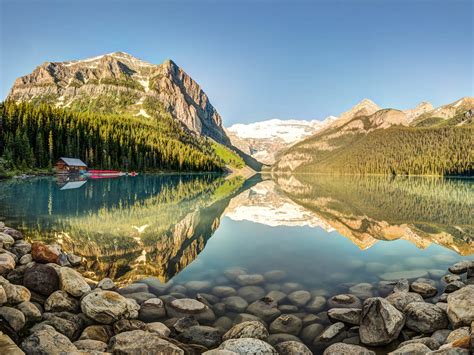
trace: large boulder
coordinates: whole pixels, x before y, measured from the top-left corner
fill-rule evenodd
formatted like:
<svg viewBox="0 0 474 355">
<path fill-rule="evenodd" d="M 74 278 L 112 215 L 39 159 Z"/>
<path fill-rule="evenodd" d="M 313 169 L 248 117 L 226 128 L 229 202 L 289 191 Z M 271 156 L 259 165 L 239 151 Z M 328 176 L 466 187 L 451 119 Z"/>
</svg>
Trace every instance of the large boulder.
<svg viewBox="0 0 474 355">
<path fill-rule="evenodd" d="M 34 326 L 35 327 L 41 326 L 45 324 L 49 325 L 53 327 L 59 332 L 66 336 L 72 340 L 78 338 L 84 327 L 84 319 L 79 315 L 67 312 L 49 313 L 47 312 L 43 314 L 43 322 Z"/>
<path fill-rule="evenodd" d="M 277 307 L 277 302 L 269 297 L 264 297 L 256 301 L 249 305 L 247 309 L 247 313 L 253 314 L 261 319 L 269 324 L 271 322 L 281 314 L 281 311 Z"/>
<path fill-rule="evenodd" d="M 296 316 L 291 314 L 284 314 L 276 318 L 270 325 L 269 329 L 271 333 L 283 333 L 295 335 L 299 334 L 302 328 L 302 320 Z"/>
<path fill-rule="evenodd" d="M 59 290 L 52 293 L 45 301 L 44 306 L 45 311 L 50 312 L 59 312 L 66 311 L 74 313 L 78 311 L 80 307 L 79 301 L 72 297 L 64 291 Z"/>
<path fill-rule="evenodd" d="M 15 240 L 12 236 L 3 232 L 0 232 L 0 248 L 10 249 L 10 247 L 14 244 Z"/>
<path fill-rule="evenodd" d="M 361 342 L 365 344 L 375 346 L 387 344 L 396 339 L 398 336 L 405 323 L 405 319 L 404 315 L 386 300 L 377 296 L 376 298 L 369 298 L 365 300 L 362 311 L 359 332 Z"/>
<path fill-rule="evenodd" d="M 474 320 L 474 285 L 469 285 L 450 294 L 447 298 L 448 307 L 447 308 L 447 313 L 450 320 L 454 327 L 466 326 L 470 325 Z"/>
<path fill-rule="evenodd" d="M 134 330 L 115 335 L 109 342 L 108 351 L 117 354 L 127 355 L 144 354 L 167 354 L 176 355 L 184 354 L 184 351 L 172 343 L 164 339 L 159 335 L 155 333 L 152 333 L 141 330 Z"/>
<path fill-rule="evenodd" d="M 111 324 L 120 319 L 130 319 L 137 318 L 138 316 L 139 305 L 133 299 L 128 299 L 113 291 L 105 291 L 98 289 L 91 292 L 84 297 L 81 302 L 81 308 L 83 313 L 97 322 L 104 324 Z"/>
<path fill-rule="evenodd" d="M 42 316 L 41 312 L 36 305 L 35 306 L 32 302 L 26 301 L 21 303 L 16 306 L 18 310 L 20 310 L 24 315 L 27 323 L 31 323 L 36 322 L 41 320 Z"/>
<path fill-rule="evenodd" d="M 8 355 L 23 355 L 25 354 L 15 343 L 7 334 L 3 334 L 0 330 L 0 350 L 1 348 L 3 354 Z"/>
<path fill-rule="evenodd" d="M 23 238 L 23 236 L 21 232 L 12 228 L 7 227 L 3 229 L 3 233 L 7 234 L 14 238 L 16 240 L 24 239 Z"/>
<path fill-rule="evenodd" d="M 9 324 L 16 332 L 18 332 L 25 326 L 26 320 L 25 315 L 19 310 L 15 308 L 4 306 L 0 308 L 0 317 L 6 320 Z"/>
<path fill-rule="evenodd" d="M 360 321 L 361 313 L 361 309 L 353 308 L 332 308 L 334 309 L 330 309 L 327 313 L 329 318 L 330 319 L 334 321 L 340 321 L 346 323 L 346 324 L 359 325 Z"/>
<path fill-rule="evenodd" d="M 212 348 L 218 346 L 221 342 L 222 337 L 220 331 L 216 328 L 211 327 L 207 326 L 197 325 L 188 328 L 178 335 L 177 339 L 184 343 L 194 344 L 198 344 L 204 346 L 208 348 Z"/>
<path fill-rule="evenodd" d="M 278 354 L 274 347 L 267 343 L 259 339 L 249 338 L 241 338 L 237 339 L 230 339 L 223 342 L 219 347 L 219 349 L 224 350 L 232 351 L 238 354 L 243 354 L 241 355 L 250 354 L 262 355 L 273 354 Z"/>
<path fill-rule="evenodd" d="M 424 298 L 430 298 L 436 295 L 437 293 L 437 288 L 430 284 L 426 282 L 421 282 L 415 281 L 417 282 L 413 282 L 410 286 L 411 291 L 412 291 L 419 294 Z"/>
<path fill-rule="evenodd" d="M 228 331 L 224 334 L 223 338 L 224 342 L 225 340 L 241 338 L 253 338 L 258 339 L 265 340 L 269 337 L 269 332 L 261 322 L 257 321 L 247 321 L 235 325 Z"/>
<path fill-rule="evenodd" d="M 435 332 L 434 331 L 447 328 L 448 324 L 448 319 L 444 310 L 433 304 L 422 302 L 412 302 L 405 308 L 406 322 L 406 327 L 417 332 L 426 334 Z"/>
<path fill-rule="evenodd" d="M 43 243 L 39 242 L 35 242 L 32 244 L 32 248 L 31 252 L 33 260 L 40 263 L 52 263 L 59 264 L 61 253 L 60 247 L 53 245 L 47 245 Z"/>
<path fill-rule="evenodd" d="M 375 352 L 369 350 L 361 346 L 351 344 L 341 343 L 335 343 L 330 346 L 324 351 L 323 355 L 338 355 L 345 354 L 350 355 L 348 354 L 367 355 L 375 355 Z"/>
<path fill-rule="evenodd" d="M 205 304 L 201 302 L 194 299 L 188 298 L 178 299 L 174 300 L 167 305 L 166 308 L 169 317 L 173 317 L 178 318 L 185 317 L 191 315 L 197 315 L 206 312 L 208 308 Z"/>
<path fill-rule="evenodd" d="M 82 276 L 75 270 L 68 267 L 62 267 L 59 269 L 60 289 L 75 297 L 82 297 L 86 293 L 90 291 L 91 289 L 89 285 Z"/>
<path fill-rule="evenodd" d="M 313 354 L 309 348 L 307 346 L 300 342 L 296 341 L 285 341 L 275 345 L 275 348 L 279 354 L 292 354 L 307 355 L 311 355 Z"/>
<path fill-rule="evenodd" d="M 0 254 L 0 275 L 5 275 L 14 269 L 16 265 L 15 259 L 10 255 L 6 253 L 2 253 L 4 254 Z"/>
<path fill-rule="evenodd" d="M 37 264 L 32 267 L 26 270 L 23 280 L 23 285 L 30 290 L 45 296 L 48 296 L 52 293 L 59 289 L 59 278 L 57 273 L 55 269 L 48 265 L 41 264 Z"/>
<path fill-rule="evenodd" d="M 107 325 L 92 325 L 87 327 L 83 330 L 83 331 L 80 337 L 80 340 L 87 340 L 87 339 L 100 341 L 106 343 L 108 343 L 110 338 L 113 336 L 113 330 L 111 326 Z"/>
<path fill-rule="evenodd" d="M 22 350 L 29 354 L 47 354 L 56 355 L 67 353 L 72 353 L 78 350 L 67 337 L 60 333 L 50 326 L 43 326 L 40 330 L 36 331 L 24 340 L 21 345 Z"/>
<path fill-rule="evenodd" d="M 431 349 L 425 345 L 421 343 L 411 343 L 403 346 L 387 354 L 392 355 L 404 355 L 408 354 L 415 355 L 423 355 L 428 353 L 432 350 Z"/>
<path fill-rule="evenodd" d="M 86 339 L 84 340 L 79 340 L 75 342 L 74 343 L 74 344 L 78 350 L 83 350 L 87 352 L 88 353 L 101 352 L 105 352 L 107 349 L 107 344 L 103 342 L 96 340 Z"/>
<path fill-rule="evenodd" d="M 412 292 L 394 292 L 386 297 L 386 300 L 389 302 L 396 308 L 400 311 L 403 312 L 406 306 L 411 303 L 416 302 L 423 302 L 423 298 L 420 294 Z"/>
<path fill-rule="evenodd" d="M 16 304 L 21 303 L 26 301 L 30 301 L 31 295 L 30 291 L 25 287 L 20 285 L 16 285 L 11 283 L 4 278 L 0 276 L 0 285 L 3 289 L 7 298 L 7 302 L 10 304 Z"/>
</svg>

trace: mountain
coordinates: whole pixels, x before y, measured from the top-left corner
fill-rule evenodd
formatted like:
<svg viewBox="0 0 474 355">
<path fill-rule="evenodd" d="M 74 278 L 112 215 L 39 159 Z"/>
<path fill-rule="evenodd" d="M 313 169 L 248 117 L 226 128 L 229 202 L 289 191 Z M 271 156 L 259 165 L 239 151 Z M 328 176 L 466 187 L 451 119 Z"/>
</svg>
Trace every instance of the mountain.
<svg viewBox="0 0 474 355">
<path fill-rule="evenodd" d="M 46 62 L 35 69 L 32 73 L 19 78 L 15 82 L 7 98 L 19 102 L 47 103 L 60 108 L 66 108 L 76 111 L 84 111 L 106 113 L 121 113 L 149 118 L 157 113 L 169 113 L 191 131 L 212 138 L 221 143 L 228 144 L 229 142 L 222 126 L 222 119 L 200 86 L 173 61 L 167 60 L 158 65 L 149 63 L 122 52 L 116 52 L 82 60 L 60 62 Z"/>
<path fill-rule="evenodd" d="M 314 120 L 309 121 L 303 120 L 287 120 L 273 119 L 247 124 L 234 124 L 226 129 L 227 133 L 233 145 L 263 164 L 270 165 L 274 163 L 278 154 L 295 143 L 305 138 L 314 134 L 328 125 L 338 118 L 331 116 L 322 121 Z"/>
<path fill-rule="evenodd" d="M 378 106 L 365 99 L 324 129 L 294 145 L 284 152 L 272 168 L 277 173 L 294 171 L 309 173 L 317 172 L 322 173 L 390 174 L 415 175 L 419 174 L 450 175 L 469 175 L 474 173 L 474 126 L 473 122 L 474 112 L 474 98 L 464 98 L 453 103 L 434 109 L 427 103 L 422 103 L 414 109 L 404 111 L 391 108 L 377 110 Z"/>
<path fill-rule="evenodd" d="M 50 168 L 60 156 L 73 156 L 83 159 L 90 167 L 120 169 L 190 171 L 203 171 L 242 170 L 245 164 L 256 170 L 260 169 L 261 164 L 232 146 L 224 130 L 221 117 L 198 84 L 170 59 L 158 65 L 149 63 L 122 52 L 115 52 L 87 59 L 62 62 L 47 62 L 39 66 L 31 73 L 16 80 L 0 110 L 3 129 L 0 133 L 0 176 L 42 169 Z"/>
</svg>

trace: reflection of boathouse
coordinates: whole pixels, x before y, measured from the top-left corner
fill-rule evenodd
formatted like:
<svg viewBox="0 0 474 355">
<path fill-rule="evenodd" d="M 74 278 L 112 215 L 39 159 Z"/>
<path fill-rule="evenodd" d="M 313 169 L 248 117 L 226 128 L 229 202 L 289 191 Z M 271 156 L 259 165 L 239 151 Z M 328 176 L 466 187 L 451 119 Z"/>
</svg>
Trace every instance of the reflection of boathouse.
<svg viewBox="0 0 474 355">
<path fill-rule="evenodd" d="M 60 174 L 77 174 L 81 172 L 85 172 L 87 170 L 87 166 L 82 160 L 74 158 L 69 158 L 61 157 L 56 163 L 55 168 L 57 173 Z"/>
</svg>

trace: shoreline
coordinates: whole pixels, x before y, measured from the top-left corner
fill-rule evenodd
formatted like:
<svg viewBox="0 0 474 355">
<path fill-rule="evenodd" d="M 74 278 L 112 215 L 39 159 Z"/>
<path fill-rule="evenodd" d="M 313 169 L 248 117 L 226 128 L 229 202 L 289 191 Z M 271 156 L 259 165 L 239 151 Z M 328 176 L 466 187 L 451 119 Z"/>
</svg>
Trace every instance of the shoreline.
<svg viewBox="0 0 474 355">
<path fill-rule="evenodd" d="M 184 284 L 162 283 L 152 276 L 119 288 L 108 278 L 96 282 L 86 278 L 75 270 L 82 262 L 80 257 L 62 252 L 58 246 L 25 241 L 21 232 L 7 227 L 0 222 L 0 304 L 0 346 L 10 350 L 5 354 L 76 352 L 91 354 L 108 353 L 133 354 L 140 353 L 209 354 L 252 353 L 260 352 L 274 354 L 298 353 L 302 354 L 379 353 L 401 354 L 411 351 L 435 354 L 469 354 L 474 345 L 474 261 L 464 261 L 454 264 L 444 273 L 425 278 L 414 275 L 408 279 L 379 281 L 377 285 L 361 283 L 350 286 L 348 293 L 334 295 L 300 289 L 298 284 L 290 282 L 280 285 L 283 271 L 273 270 L 262 274 L 247 274 L 241 267 L 226 270 L 219 284 L 203 281 L 189 281 Z"/>
</svg>

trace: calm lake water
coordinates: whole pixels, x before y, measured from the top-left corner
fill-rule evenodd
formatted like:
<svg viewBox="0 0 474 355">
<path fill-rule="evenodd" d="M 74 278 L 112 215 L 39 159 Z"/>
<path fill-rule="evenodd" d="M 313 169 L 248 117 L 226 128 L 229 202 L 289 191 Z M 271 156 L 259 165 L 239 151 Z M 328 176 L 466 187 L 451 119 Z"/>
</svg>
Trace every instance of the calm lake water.
<svg viewBox="0 0 474 355">
<path fill-rule="evenodd" d="M 215 284 L 223 284 L 225 269 L 242 266 L 249 273 L 263 273 L 273 270 L 283 270 L 286 276 L 277 282 L 280 286 L 288 282 L 299 283 L 298 287 L 330 294 L 345 291 L 350 284 L 361 282 L 374 283 L 399 277 L 398 272 L 409 272 L 439 280 L 440 273 L 453 263 L 464 258 L 472 259 L 474 252 L 474 185 L 473 180 L 429 178 L 344 177 L 306 175 L 281 177 L 271 180 L 256 176 L 246 181 L 242 178 L 213 175 L 146 175 L 137 177 L 61 182 L 51 177 L 0 182 L 0 218 L 8 225 L 22 230 L 30 238 L 61 244 L 63 249 L 84 257 L 87 261 L 83 271 L 88 277 L 98 280 L 107 276 L 123 284 L 151 276 L 178 284 L 193 280 L 209 281 Z"/>
</svg>

